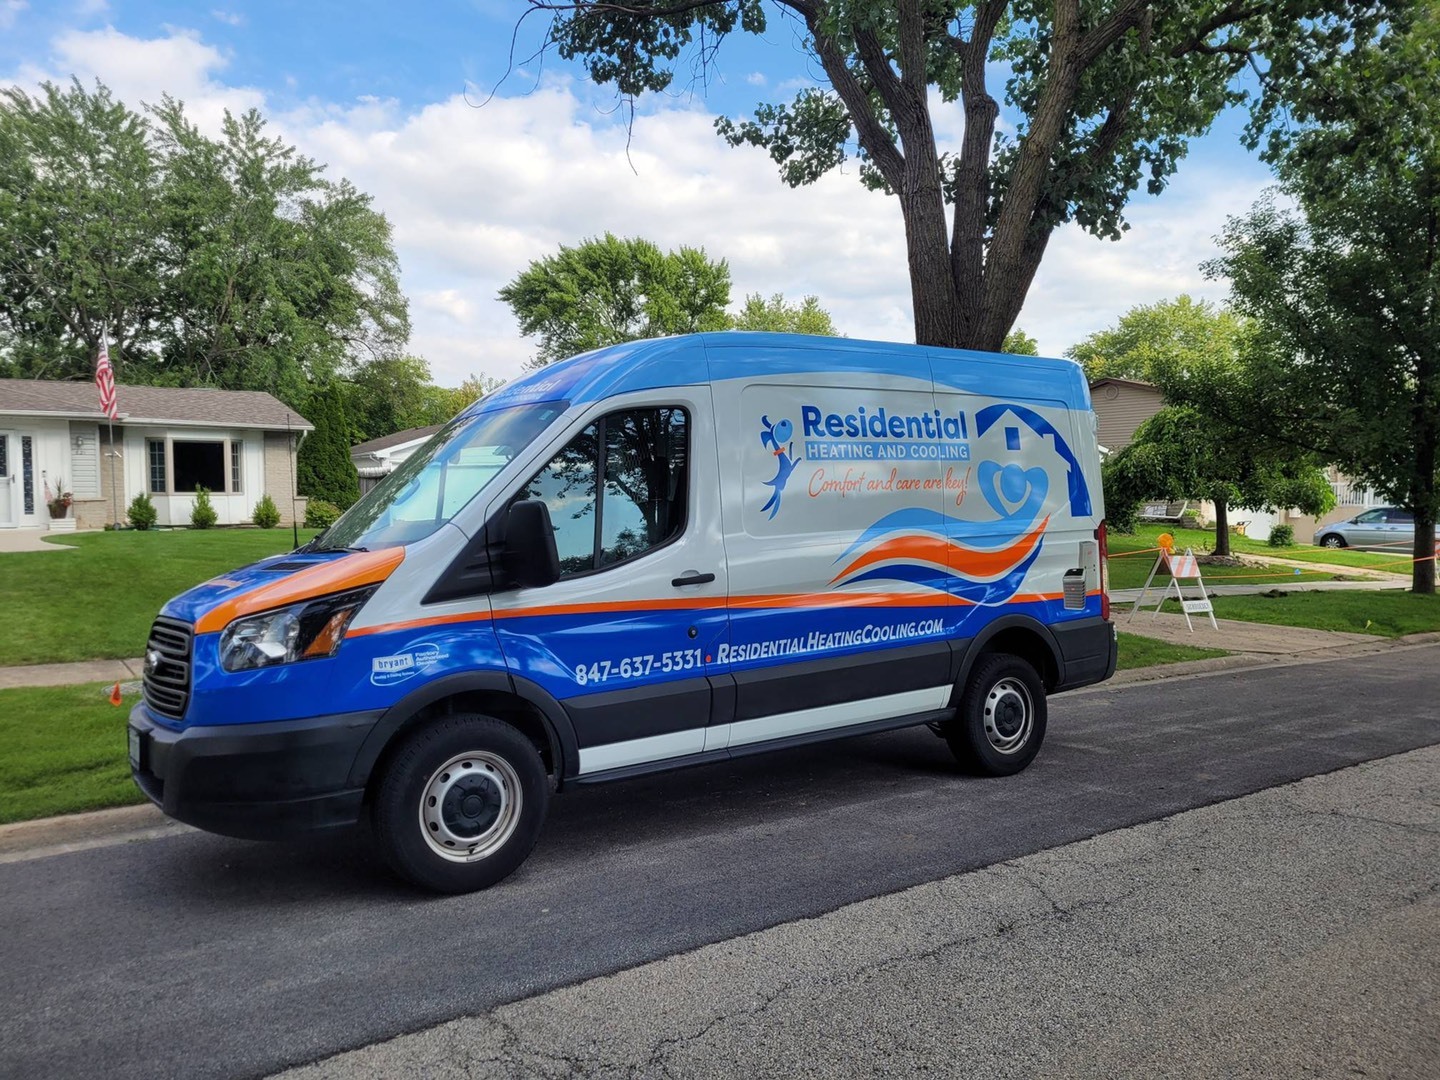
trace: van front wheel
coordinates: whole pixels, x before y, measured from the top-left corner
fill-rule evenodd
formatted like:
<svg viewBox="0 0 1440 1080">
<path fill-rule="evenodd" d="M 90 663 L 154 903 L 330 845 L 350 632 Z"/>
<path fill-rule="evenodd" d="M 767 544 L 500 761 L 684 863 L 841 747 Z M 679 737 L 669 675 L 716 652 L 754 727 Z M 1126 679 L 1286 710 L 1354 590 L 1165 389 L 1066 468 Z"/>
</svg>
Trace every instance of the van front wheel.
<svg viewBox="0 0 1440 1080">
<path fill-rule="evenodd" d="M 961 764 L 969 770 L 987 776 L 1012 775 L 1026 769 L 1039 751 L 1046 731 L 1047 705 L 1043 684 L 1034 668 L 1023 659 L 1001 652 L 979 658 L 961 696 L 955 717 L 944 726 L 947 743 Z"/>
<path fill-rule="evenodd" d="M 451 715 L 422 726 L 408 736 L 385 767 L 372 804 L 373 833 L 380 852 L 395 872 L 417 885 L 440 892 L 461 893 L 484 889 L 510 875 L 527 857 L 539 836 L 548 804 L 549 782 L 538 750 L 521 732 L 497 719 L 475 715 Z"/>
</svg>

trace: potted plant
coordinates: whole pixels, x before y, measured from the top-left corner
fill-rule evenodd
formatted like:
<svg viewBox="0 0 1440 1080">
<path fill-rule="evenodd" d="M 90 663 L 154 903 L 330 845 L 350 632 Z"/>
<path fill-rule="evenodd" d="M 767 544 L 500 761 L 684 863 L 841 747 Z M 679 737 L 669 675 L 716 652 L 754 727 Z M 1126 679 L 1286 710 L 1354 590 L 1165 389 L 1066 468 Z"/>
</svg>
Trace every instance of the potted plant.
<svg viewBox="0 0 1440 1080">
<path fill-rule="evenodd" d="M 73 502 L 73 494 L 64 488 L 63 479 L 57 478 L 53 486 L 47 478 L 45 485 L 45 495 L 50 517 L 50 530 L 55 531 L 74 531 L 76 522 L 68 515 Z"/>
</svg>

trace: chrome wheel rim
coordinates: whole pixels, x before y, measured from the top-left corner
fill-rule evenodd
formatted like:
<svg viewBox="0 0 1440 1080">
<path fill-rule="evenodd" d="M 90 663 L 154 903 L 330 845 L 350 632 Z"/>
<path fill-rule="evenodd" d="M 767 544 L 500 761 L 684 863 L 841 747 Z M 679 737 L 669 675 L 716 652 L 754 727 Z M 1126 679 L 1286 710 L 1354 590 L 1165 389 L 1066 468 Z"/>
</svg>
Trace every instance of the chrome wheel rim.
<svg viewBox="0 0 1440 1080">
<path fill-rule="evenodd" d="M 479 751 L 454 756 L 434 771 L 422 790 L 419 807 L 420 828 L 431 850 L 449 861 L 467 863 L 484 859 L 502 847 L 515 832 L 523 805 L 523 796 L 518 775 L 508 761 L 494 753 Z"/>
<path fill-rule="evenodd" d="M 1034 709 L 1030 692 L 1023 682 L 1014 678 L 1005 678 L 998 681 L 990 688 L 984 703 L 983 720 L 987 741 L 996 752 L 1007 755 L 1017 752 L 1026 744 L 1034 727 Z"/>
</svg>

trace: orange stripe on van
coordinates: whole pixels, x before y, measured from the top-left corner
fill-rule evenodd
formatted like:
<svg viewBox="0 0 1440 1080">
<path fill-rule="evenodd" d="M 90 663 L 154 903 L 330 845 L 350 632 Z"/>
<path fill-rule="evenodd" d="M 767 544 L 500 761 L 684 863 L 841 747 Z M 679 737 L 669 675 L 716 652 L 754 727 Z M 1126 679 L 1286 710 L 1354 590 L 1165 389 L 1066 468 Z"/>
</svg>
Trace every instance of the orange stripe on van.
<svg viewBox="0 0 1440 1080">
<path fill-rule="evenodd" d="M 378 551 L 355 553 L 296 572 L 275 582 L 223 602 L 197 620 L 196 631 L 202 633 L 220 631 L 236 618 L 317 597 L 381 582 L 388 578 L 404 559 L 404 550 L 398 547 Z"/>
<path fill-rule="evenodd" d="M 1006 548 L 993 551 L 976 550 L 933 536 L 909 536 L 896 538 L 880 544 L 852 562 L 832 579 L 832 583 L 868 566 L 896 559 L 915 560 L 948 567 L 977 578 L 996 577 L 1013 569 L 1033 548 L 1048 525 L 1048 516 L 1034 530 Z"/>
</svg>

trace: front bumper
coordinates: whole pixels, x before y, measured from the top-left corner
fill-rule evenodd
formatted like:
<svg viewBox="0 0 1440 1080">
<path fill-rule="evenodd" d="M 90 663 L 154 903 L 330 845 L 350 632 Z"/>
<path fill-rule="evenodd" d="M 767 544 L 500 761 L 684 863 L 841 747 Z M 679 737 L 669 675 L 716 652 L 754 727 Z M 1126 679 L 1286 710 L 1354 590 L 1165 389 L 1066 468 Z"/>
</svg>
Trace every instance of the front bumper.
<svg viewBox="0 0 1440 1080">
<path fill-rule="evenodd" d="M 133 709 L 129 719 L 131 770 L 136 784 L 166 815 L 210 832 L 248 839 L 279 839 L 351 825 L 359 820 L 364 796 L 364 786 L 353 786 L 350 775 L 359 750 L 382 713 L 376 712 L 341 714 L 289 721 L 192 727 L 177 732 L 155 723 L 142 702 Z"/>
</svg>

